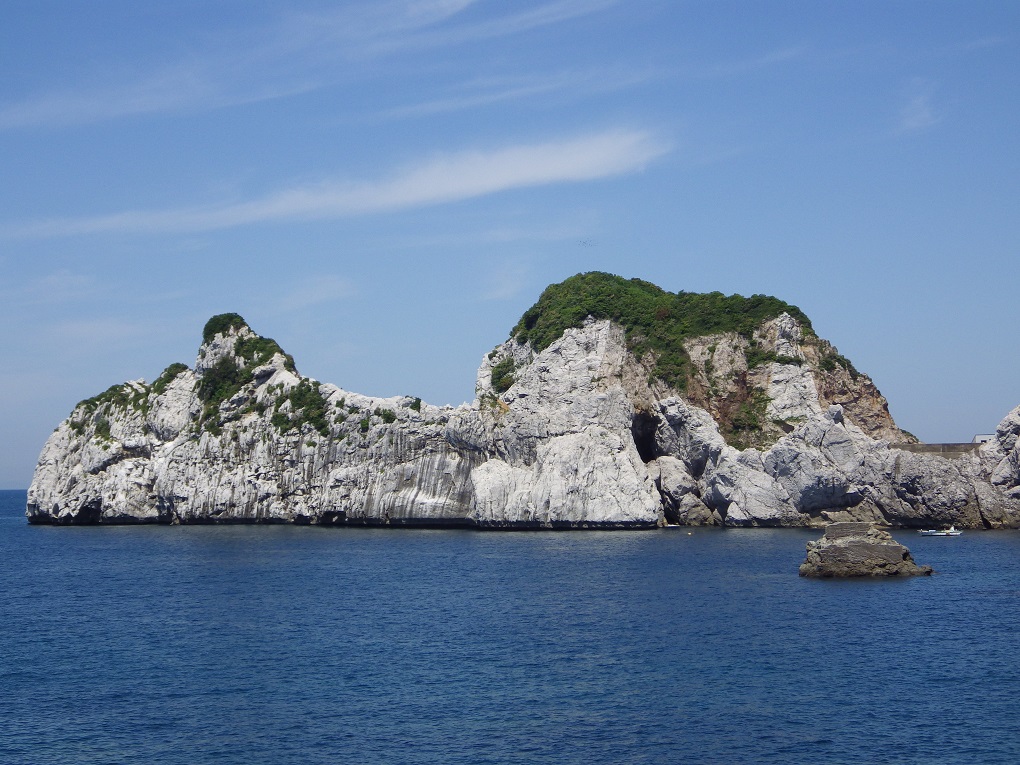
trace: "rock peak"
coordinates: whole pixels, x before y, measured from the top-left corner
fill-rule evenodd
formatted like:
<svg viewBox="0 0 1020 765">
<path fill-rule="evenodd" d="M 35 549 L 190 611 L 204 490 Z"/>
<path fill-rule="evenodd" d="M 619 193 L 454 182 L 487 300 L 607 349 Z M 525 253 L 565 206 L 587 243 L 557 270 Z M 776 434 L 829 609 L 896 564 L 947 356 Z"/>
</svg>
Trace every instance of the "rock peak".
<svg viewBox="0 0 1020 765">
<path fill-rule="evenodd" d="M 198 352 L 195 369 L 199 378 L 204 377 L 212 368 L 225 365 L 250 370 L 269 364 L 296 373 L 293 358 L 283 350 L 275 340 L 257 334 L 238 313 L 224 313 L 211 317 L 203 329 L 203 343 Z"/>
<path fill-rule="evenodd" d="M 210 343 L 217 335 L 229 333 L 232 330 L 239 330 L 243 328 L 251 329 L 243 317 L 236 313 L 224 313 L 215 315 L 208 320 L 203 329 L 203 344 Z"/>
</svg>

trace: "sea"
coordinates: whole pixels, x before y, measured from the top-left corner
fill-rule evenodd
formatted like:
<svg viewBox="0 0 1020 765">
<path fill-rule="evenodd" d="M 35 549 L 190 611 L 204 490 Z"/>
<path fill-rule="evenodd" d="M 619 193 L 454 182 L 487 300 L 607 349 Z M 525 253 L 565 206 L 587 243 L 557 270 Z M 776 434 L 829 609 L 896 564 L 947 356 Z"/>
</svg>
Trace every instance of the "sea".
<svg viewBox="0 0 1020 765">
<path fill-rule="evenodd" d="M 813 580 L 796 573 L 815 531 L 783 529 L 516 532 L 256 526 L 37 527 L 25 523 L 25 491 L 0 491 L 0 764 L 179 763 L 575 764 L 670 763 L 1020 763 L 1020 532 L 971 530 L 954 539 L 894 533 L 936 575 L 898 580 Z"/>
</svg>

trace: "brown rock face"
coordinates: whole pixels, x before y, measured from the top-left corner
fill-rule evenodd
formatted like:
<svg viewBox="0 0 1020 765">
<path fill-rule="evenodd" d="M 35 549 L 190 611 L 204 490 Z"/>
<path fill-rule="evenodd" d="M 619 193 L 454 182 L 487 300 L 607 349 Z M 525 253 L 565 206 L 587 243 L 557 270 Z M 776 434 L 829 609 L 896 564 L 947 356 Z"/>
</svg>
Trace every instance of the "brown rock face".
<svg viewBox="0 0 1020 765">
<path fill-rule="evenodd" d="M 825 578 L 930 575 L 933 571 L 930 566 L 917 566 L 908 549 L 894 540 L 888 532 L 874 527 L 869 523 L 844 522 L 827 525 L 823 539 L 807 543 L 807 558 L 798 571 L 801 576 Z"/>
<path fill-rule="evenodd" d="M 913 443 L 917 441 L 915 437 L 897 427 L 889 411 L 888 402 L 868 376 L 855 370 L 851 365 L 845 366 L 828 360 L 841 358 L 834 347 L 825 340 L 817 340 L 814 347 L 805 347 L 805 354 L 809 360 L 813 361 L 814 375 L 820 401 L 826 406 L 836 404 L 842 406 L 846 417 L 871 437 L 899 443 Z"/>
<path fill-rule="evenodd" d="M 762 324 L 750 338 L 732 332 L 687 339 L 684 346 L 692 364 L 684 398 L 711 413 L 729 443 L 738 448 L 767 448 L 810 416 L 825 411 L 832 405 L 841 405 L 845 417 L 870 437 L 900 443 L 914 443 L 917 439 L 897 427 L 889 411 L 888 402 L 868 376 L 860 372 L 830 343 L 802 327 L 792 316 L 785 314 Z"/>
</svg>

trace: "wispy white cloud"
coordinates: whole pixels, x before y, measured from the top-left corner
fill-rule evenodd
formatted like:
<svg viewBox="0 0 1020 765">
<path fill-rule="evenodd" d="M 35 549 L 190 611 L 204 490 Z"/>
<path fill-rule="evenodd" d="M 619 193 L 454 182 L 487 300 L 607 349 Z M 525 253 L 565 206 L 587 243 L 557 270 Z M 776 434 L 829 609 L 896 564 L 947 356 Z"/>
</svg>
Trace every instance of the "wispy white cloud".
<svg viewBox="0 0 1020 765">
<path fill-rule="evenodd" d="M 218 108 L 281 97 L 309 90 L 317 85 L 301 79 L 256 83 L 241 82 L 239 77 L 216 69 L 212 62 L 194 61 L 156 71 L 143 78 L 106 86 L 53 92 L 0 107 L 0 129 L 22 128 L 35 126 L 58 127 L 92 123 L 147 114 L 177 112 L 208 108 Z"/>
<path fill-rule="evenodd" d="M 320 274 L 293 285 L 279 300 L 280 311 L 288 312 L 343 300 L 353 297 L 356 293 L 356 289 L 349 280 L 334 274 Z"/>
<path fill-rule="evenodd" d="M 646 70 L 642 71 L 621 71 L 561 72 L 530 77 L 494 78 L 475 79 L 460 84 L 441 97 L 388 110 L 376 116 L 386 119 L 423 116 L 487 106 L 552 94 L 568 93 L 573 96 L 603 93 L 637 85 L 663 75 L 659 72 Z"/>
<path fill-rule="evenodd" d="M 924 129 L 937 123 L 938 119 L 934 111 L 929 94 L 920 94 L 912 97 L 900 112 L 898 127 L 900 132 L 909 132 Z"/>
<path fill-rule="evenodd" d="M 477 150 L 437 156 L 385 179 L 358 183 L 332 181 L 289 189 L 254 200 L 214 206 L 148 211 L 128 211 L 101 216 L 44 220 L 25 224 L 10 224 L 0 227 L 0 236 L 34 238 L 102 233 L 198 232 L 266 222 L 336 218 L 433 205 L 475 198 L 515 189 L 593 180 L 634 172 L 669 151 L 669 145 L 646 131 L 618 129 L 559 141 L 536 144 L 514 145 L 487 151 Z"/>
<path fill-rule="evenodd" d="M 48 342 L 68 353 L 81 353 L 97 348 L 108 349 L 112 346 L 118 347 L 135 339 L 151 335 L 151 327 L 145 322 L 106 318 L 89 318 L 77 317 L 69 320 L 59 321 L 49 326 L 45 332 Z"/>
<path fill-rule="evenodd" d="M 970 39 L 948 46 L 945 50 L 950 53 L 956 53 L 960 52 L 964 53 L 1000 47 L 1008 42 L 1010 38 L 1000 35 L 992 35 L 983 37 Z"/>
<path fill-rule="evenodd" d="M 41 306 L 65 306 L 83 302 L 93 302 L 102 291 L 102 285 L 94 276 L 76 272 L 63 268 L 22 282 L 12 279 L 6 279 L 0 288 L 0 301 L 8 307 L 15 306 L 19 308 L 37 308 Z"/>
<path fill-rule="evenodd" d="M 66 268 L 62 268 L 21 283 L 8 282 L 0 286 L 0 301 L 8 307 L 27 308 L 37 308 L 41 306 L 58 306 L 63 307 L 101 304 L 113 298 L 116 288 L 111 286 L 108 278 L 100 278 L 94 274 L 80 273 Z M 117 293 L 116 302 L 121 306 L 142 303 L 148 306 L 158 303 L 179 300 L 190 293 L 179 290 L 163 290 L 151 289 L 142 294 L 130 293 Z"/>
<path fill-rule="evenodd" d="M 493 227 L 474 228 L 466 221 L 455 229 L 425 233 L 417 230 L 413 235 L 399 233 L 385 236 L 388 248 L 413 251 L 440 248 L 448 249 L 470 247 L 474 248 L 505 244 L 562 242 L 577 239 L 591 230 L 593 224 L 589 214 L 578 215 L 575 211 L 559 210 L 556 216 L 561 219 L 553 224 L 535 221 L 532 214 L 526 214 L 526 219 L 517 225 L 504 225 Z M 512 217 L 513 213 L 505 210 L 501 213 Z"/>
<path fill-rule="evenodd" d="M 48 303 L 65 304 L 83 300 L 89 300 L 95 297 L 99 284 L 94 276 L 74 272 L 68 269 L 60 269 L 30 282 L 20 293 L 21 301 L 28 304 L 37 304 Z"/>
<path fill-rule="evenodd" d="M 315 58 L 333 61 L 340 59 L 360 59 L 394 52 L 404 47 L 413 39 L 419 47 L 423 38 L 417 37 L 423 32 L 441 26 L 475 4 L 477 0 L 370 0 L 366 2 L 348 4 L 317 13 L 303 12 L 284 18 L 276 29 L 265 31 L 266 41 L 255 48 L 268 58 L 288 57 L 301 52 Z"/>
<path fill-rule="evenodd" d="M 793 46 L 766 52 L 753 57 L 716 63 L 703 68 L 692 68 L 688 75 L 695 78 L 705 79 L 724 78 L 756 72 L 802 58 L 807 53 L 807 48 L 803 46 Z"/>
<path fill-rule="evenodd" d="M 486 283 L 481 292 L 480 297 L 482 301 L 496 301 L 514 298 L 521 292 L 527 281 L 530 270 L 527 264 L 520 262 L 500 262 L 486 279 Z"/>
<path fill-rule="evenodd" d="M 565 77 L 553 77 L 540 80 L 504 82 L 474 83 L 467 84 L 459 93 L 425 102 L 410 105 L 389 110 L 379 115 L 382 119 L 412 117 L 456 111 L 506 102 L 560 91 L 571 86 L 575 81 Z"/>
<path fill-rule="evenodd" d="M 268 100 L 306 92 L 347 80 L 352 76 L 350 62 L 396 54 L 402 51 L 429 49 L 516 34 L 541 26 L 562 22 L 606 8 L 617 0 L 556 0 L 525 11 L 498 12 L 484 19 L 457 21 L 478 0 L 391 0 L 387 2 L 365 2 L 318 14 L 296 14 L 280 19 L 275 25 L 217 35 L 199 53 L 140 72 L 123 73 L 107 82 L 87 81 L 97 73 L 73 73 L 81 82 L 73 89 L 57 89 L 0 105 L 0 129 L 68 126 L 150 114 L 212 109 Z"/>
<path fill-rule="evenodd" d="M 938 123 L 940 119 L 933 104 L 934 88 L 932 83 L 922 80 L 915 80 L 910 87 L 911 91 L 899 112 L 896 127 L 896 133 L 910 133 L 926 129 Z"/>
<path fill-rule="evenodd" d="M 522 33 L 537 28 L 572 20 L 604 9 L 617 4 L 618 0 L 556 0 L 533 8 L 501 15 L 482 21 L 464 24 L 447 28 L 426 30 L 391 42 L 402 47 L 428 47 L 478 41 Z"/>
</svg>

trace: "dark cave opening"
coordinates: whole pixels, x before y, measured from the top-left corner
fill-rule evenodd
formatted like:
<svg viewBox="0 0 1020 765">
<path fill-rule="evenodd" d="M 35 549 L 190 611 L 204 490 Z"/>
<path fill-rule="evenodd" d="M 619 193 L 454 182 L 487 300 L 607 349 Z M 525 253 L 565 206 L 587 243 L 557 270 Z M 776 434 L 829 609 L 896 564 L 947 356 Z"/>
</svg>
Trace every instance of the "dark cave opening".
<svg viewBox="0 0 1020 765">
<path fill-rule="evenodd" d="M 655 440 L 655 436 L 658 425 L 658 418 L 646 412 L 639 411 L 633 416 L 631 428 L 635 445 L 642 460 L 647 463 L 659 457 Z"/>
</svg>

